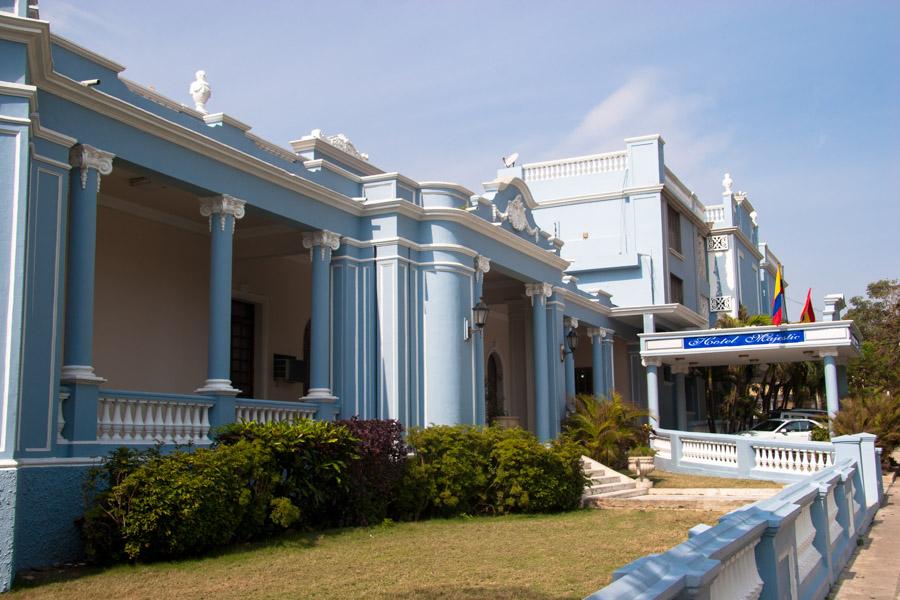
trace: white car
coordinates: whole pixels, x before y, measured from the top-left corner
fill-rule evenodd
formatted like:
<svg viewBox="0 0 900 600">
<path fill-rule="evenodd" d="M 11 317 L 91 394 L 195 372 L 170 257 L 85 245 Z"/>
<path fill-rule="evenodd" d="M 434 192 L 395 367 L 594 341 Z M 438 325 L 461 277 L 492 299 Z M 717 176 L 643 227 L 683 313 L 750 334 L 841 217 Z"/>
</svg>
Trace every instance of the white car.
<svg viewBox="0 0 900 600">
<path fill-rule="evenodd" d="M 750 430 L 739 432 L 738 435 L 754 437 L 762 439 L 805 441 L 810 441 L 812 432 L 816 428 L 822 425 L 818 422 L 811 419 L 769 419 L 758 424 Z"/>
</svg>

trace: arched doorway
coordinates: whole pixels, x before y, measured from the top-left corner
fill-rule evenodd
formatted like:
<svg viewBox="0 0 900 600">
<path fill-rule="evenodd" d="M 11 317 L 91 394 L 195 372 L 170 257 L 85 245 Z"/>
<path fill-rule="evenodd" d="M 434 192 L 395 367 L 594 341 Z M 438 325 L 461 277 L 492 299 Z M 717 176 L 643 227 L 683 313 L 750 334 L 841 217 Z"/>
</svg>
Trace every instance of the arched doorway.
<svg viewBox="0 0 900 600">
<path fill-rule="evenodd" d="M 488 424 L 496 417 L 506 416 L 506 412 L 504 404 L 505 399 L 503 389 L 503 371 L 502 364 L 496 352 L 492 352 L 488 359 L 486 373 L 485 392 L 486 412 L 485 412 Z"/>
</svg>

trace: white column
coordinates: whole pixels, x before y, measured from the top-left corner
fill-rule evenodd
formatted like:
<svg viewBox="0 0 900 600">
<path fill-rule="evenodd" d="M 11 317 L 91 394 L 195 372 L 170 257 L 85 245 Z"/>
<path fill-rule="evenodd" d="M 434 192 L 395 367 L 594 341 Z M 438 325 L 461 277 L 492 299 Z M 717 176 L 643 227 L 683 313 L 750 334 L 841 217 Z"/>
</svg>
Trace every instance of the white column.
<svg viewBox="0 0 900 600">
<path fill-rule="evenodd" d="M 650 425 L 654 428 L 660 428 L 659 398 L 658 375 L 658 368 L 663 364 L 660 358 L 644 358 L 641 363 L 646 367 L 647 385 L 647 399 Z"/>
<path fill-rule="evenodd" d="M 831 349 L 820 351 L 819 355 L 823 358 L 827 409 L 829 418 L 833 419 L 840 408 L 840 402 L 838 390 L 838 384 L 836 358 L 838 355 L 837 349 Z"/>
</svg>

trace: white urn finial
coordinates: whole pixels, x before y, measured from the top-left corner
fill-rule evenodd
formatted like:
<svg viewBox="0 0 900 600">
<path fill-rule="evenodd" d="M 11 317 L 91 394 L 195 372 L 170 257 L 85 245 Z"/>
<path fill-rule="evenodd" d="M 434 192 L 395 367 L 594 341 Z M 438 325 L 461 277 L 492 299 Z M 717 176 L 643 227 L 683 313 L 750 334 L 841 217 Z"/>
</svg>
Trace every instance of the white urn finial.
<svg viewBox="0 0 900 600">
<path fill-rule="evenodd" d="M 725 173 L 722 183 L 724 190 L 723 195 L 730 195 L 732 192 L 733 180 L 731 177 L 730 173 Z"/>
<path fill-rule="evenodd" d="M 211 95 L 211 89 L 206 77 L 206 72 L 203 70 L 198 70 L 195 75 L 195 79 L 190 86 L 189 91 L 195 104 L 195 109 L 202 114 L 209 114 L 205 106 Z"/>
</svg>

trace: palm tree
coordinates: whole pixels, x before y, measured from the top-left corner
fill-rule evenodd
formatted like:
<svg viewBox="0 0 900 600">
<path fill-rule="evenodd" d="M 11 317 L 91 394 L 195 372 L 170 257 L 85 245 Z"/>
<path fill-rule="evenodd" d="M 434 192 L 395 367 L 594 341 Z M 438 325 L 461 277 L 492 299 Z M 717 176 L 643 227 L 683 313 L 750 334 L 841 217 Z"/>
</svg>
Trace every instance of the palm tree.
<svg viewBox="0 0 900 600">
<path fill-rule="evenodd" d="M 614 468 L 622 468 L 626 462 L 626 453 L 630 448 L 645 442 L 645 434 L 640 419 L 650 413 L 623 401 L 619 393 L 613 393 L 611 399 L 586 395 L 578 395 L 575 399 L 575 412 L 568 417 L 563 425 L 564 436 L 584 447 L 590 457 Z"/>
</svg>

